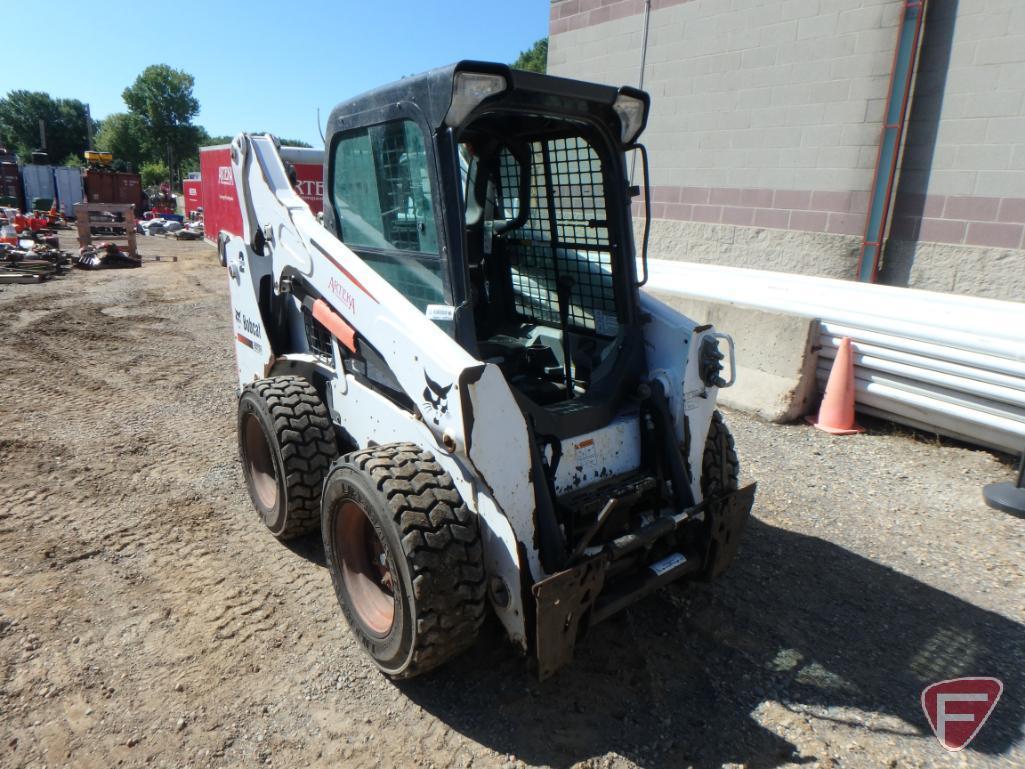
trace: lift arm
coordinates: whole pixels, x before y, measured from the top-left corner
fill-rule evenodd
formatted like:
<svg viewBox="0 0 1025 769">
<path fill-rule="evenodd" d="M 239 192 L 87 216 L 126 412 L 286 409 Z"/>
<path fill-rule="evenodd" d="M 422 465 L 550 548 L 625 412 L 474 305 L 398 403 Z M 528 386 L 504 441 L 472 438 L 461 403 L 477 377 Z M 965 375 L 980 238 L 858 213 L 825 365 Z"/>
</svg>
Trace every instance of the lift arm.
<svg viewBox="0 0 1025 769">
<path fill-rule="evenodd" d="M 270 259 L 275 293 L 287 291 L 289 283 L 302 282 L 305 293 L 313 293 L 322 317 L 327 308 L 343 322 L 335 336 L 343 347 L 366 342 L 381 355 L 437 442 L 431 449 L 466 458 L 527 550 L 530 567 L 536 575 L 542 572 L 534 545 L 534 493 L 531 483 L 531 454 L 527 423 L 499 367 L 477 361 L 414 305 L 321 224 L 293 190 L 273 139 L 269 136 L 241 134 L 232 143 L 232 166 L 243 215 L 243 244 L 251 260 Z M 238 248 L 230 241 L 226 248 Z"/>
</svg>

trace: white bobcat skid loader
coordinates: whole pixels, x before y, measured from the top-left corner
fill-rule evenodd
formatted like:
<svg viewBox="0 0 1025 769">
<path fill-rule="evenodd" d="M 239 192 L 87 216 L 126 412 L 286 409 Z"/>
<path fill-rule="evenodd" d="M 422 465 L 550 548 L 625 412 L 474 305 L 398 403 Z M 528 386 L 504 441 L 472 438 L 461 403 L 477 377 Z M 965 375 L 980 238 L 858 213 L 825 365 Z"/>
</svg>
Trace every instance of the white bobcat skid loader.
<svg viewBox="0 0 1025 769">
<path fill-rule="evenodd" d="M 538 75 L 480 62 L 464 62 L 389 85 L 341 105 L 331 115 L 325 153 L 324 227 L 294 192 L 272 137 L 242 134 L 232 143 L 232 160 L 245 234 L 219 237 L 220 256 L 230 275 L 240 384 L 239 445 L 251 498 L 273 534 L 283 538 L 320 528 L 335 591 L 353 632 L 383 671 L 399 678 L 427 671 L 471 645 L 489 607 L 517 646 L 537 656 L 539 674 L 545 678 L 571 659 L 575 642 L 584 629 L 672 580 L 715 577 L 731 562 L 753 500 L 754 486 L 737 490 L 738 465 L 731 438 L 715 407 L 729 337 L 697 324 L 640 291 L 631 226 L 631 200 L 642 191 L 627 183 L 626 151 L 641 153 L 647 201 L 646 157 L 638 140 L 650 104 L 646 93 Z"/>
</svg>

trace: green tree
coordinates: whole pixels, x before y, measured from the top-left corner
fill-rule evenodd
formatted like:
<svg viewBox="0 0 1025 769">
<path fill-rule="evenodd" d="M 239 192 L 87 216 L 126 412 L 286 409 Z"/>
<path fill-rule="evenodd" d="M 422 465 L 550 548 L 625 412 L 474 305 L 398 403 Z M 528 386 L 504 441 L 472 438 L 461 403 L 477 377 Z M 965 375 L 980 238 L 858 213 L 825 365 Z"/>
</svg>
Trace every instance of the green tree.
<svg viewBox="0 0 1025 769">
<path fill-rule="evenodd" d="M 207 136 L 200 144 L 200 146 L 214 146 L 228 144 L 235 138 L 235 135 L 225 135 L 221 136 Z M 312 148 L 311 144 L 301 140 L 285 138 L 277 136 L 282 146 Z M 259 134 L 268 133 L 264 131 L 254 131 L 249 133 Z"/>
<path fill-rule="evenodd" d="M 13 90 L 0 100 L 0 143 L 27 159 L 33 149 L 41 149 L 40 134 L 40 119 L 45 123 L 46 147 L 52 163 L 73 154 L 79 156 L 88 146 L 88 117 L 85 103 L 75 99 L 54 99 L 48 93 L 23 90 Z"/>
<path fill-rule="evenodd" d="M 222 141 L 213 141 L 204 127 L 200 126 L 196 126 L 196 145 L 190 153 L 180 159 L 179 166 L 180 178 L 184 178 L 188 173 L 199 170 L 199 154 L 200 148 L 217 144 L 225 144 L 229 143 L 230 139 L 226 138 Z"/>
<path fill-rule="evenodd" d="M 95 137 L 95 145 L 98 150 L 111 152 L 116 163 L 123 163 L 137 169 L 151 157 L 146 135 L 146 126 L 140 117 L 132 113 L 114 113 L 103 120 Z"/>
<path fill-rule="evenodd" d="M 147 188 L 159 186 L 163 182 L 169 180 L 169 173 L 167 165 L 161 161 L 144 163 L 139 170 L 143 187 Z"/>
<path fill-rule="evenodd" d="M 122 94 L 123 98 L 131 113 L 137 116 L 145 127 L 147 154 L 152 160 L 168 160 L 171 171 L 178 171 L 181 161 L 196 153 L 200 137 L 200 128 L 192 124 L 192 120 L 199 112 L 199 103 L 193 94 L 194 76 L 164 64 L 148 66 Z"/>
<path fill-rule="evenodd" d="M 544 74 L 547 69 L 548 45 L 548 38 L 546 37 L 537 41 L 528 49 L 520 53 L 518 57 L 511 65 L 514 68 Z"/>
<path fill-rule="evenodd" d="M 200 134 L 198 148 L 227 145 L 231 143 L 236 136 L 228 135 L 210 136 L 203 127 L 198 127 Z M 185 173 L 200 170 L 198 150 L 197 153 L 181 161 L 181 170 Z M 286 146 L 312 148 L 310 144 L 300 140 L 290 139 L 280 139 L 282 145 Z M 265 132 L 252 132 L 256 134 Z"/>
<path fill-rule="evenodd" d="M 229 135 L 211 136 L 207 135 L 205 138 L 201 139 L 200 144 L 201 147 L 212 146 L 216 146 L 230 144 L 234 137 Z"/>
</svg>

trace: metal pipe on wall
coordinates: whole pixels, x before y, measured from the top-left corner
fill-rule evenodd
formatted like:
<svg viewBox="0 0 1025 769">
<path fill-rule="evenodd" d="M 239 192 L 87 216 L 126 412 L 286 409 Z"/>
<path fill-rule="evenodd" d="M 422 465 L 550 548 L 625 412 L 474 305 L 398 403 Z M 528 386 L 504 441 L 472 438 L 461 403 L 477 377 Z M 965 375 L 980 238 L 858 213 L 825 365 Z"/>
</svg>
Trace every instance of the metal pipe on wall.
<svg viewBox="0 0 1025 769">
<path fill-rule="evenodd" d="M 859 281 L 876 282 L 884 235 L 887 228 L 900 155 L 910 93 L 921 42 L 921 32 L 926 0 L 903 0 L 904 7 L 899 27 L 876 165 L 872 184 L 858 271 Z"/>
<path fill-rule="evenodd" d="M 645 0 L 644 5 L 644 9 L 641 46 L 640 51 L 640 55 L 638 85 L 638 89 L 643 90 L 646 64 L 646 57 L 648 42 L 651 6 L 651 0 Z"/>
</svg>

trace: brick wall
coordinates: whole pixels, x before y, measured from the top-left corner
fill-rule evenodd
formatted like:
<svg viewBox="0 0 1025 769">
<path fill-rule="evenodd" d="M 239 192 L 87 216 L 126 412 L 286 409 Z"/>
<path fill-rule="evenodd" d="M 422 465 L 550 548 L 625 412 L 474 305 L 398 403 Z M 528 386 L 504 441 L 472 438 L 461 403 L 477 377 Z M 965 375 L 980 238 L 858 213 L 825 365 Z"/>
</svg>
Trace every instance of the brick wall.
<svg viewBox="0 0 1025 769">
<path fill-rule="evenodd" d="M 1020 0 L 963 0 L 935 4 L 931 9 L 920 67 L 921 92 L 913 119 L 935 124 L 931 163 L 917 171 L 929 170 L 928 193 L 944 196 L 980 196 L 986 198 L 1025 197 L 1025 3 Z M 909 133 L 909 144 L 924 143 L 919 152 L 930 150 L 920 128 Z M 988 204 L 983 207 L 988 216 L 991 208 Z"/>
<path fill-rule="evenodd" d="M 794 271 L 834 275 L 845 270 L 855 276 L 854 238 L 862 234 L 902 2 L 893 0 L 652 0 L 644 85 L 654 100 L 645 140 L 652 156 L 654 254 L 691 258 L 672 237 L 712 238 L 692 244 L 695 252 L 725 255 L 722 248 L 707 248 L 745 227 L 812 234 L 802 255 L 775 261 Z M 932 0 L 893 225 L 894 248 L 887 249 L 885 279 L 915 286 L 931 280 L 923 272 L 934 258 L 919 248 L 920 243 L 956 245 L 959 256 L 1013 264 L 1001 250 L 1020 251 L 1025 245 L 1025 0 Z M 641 0 L 556 0 L 551 6 L 549 71 L 555 74 L 615 84 L 638 83 L 644 4 Z M 727 256 L 740 266 L 765 266 L 760 251 L 748 255 L 734 249 Z M 768 234 L 764 240 L 802 251 L 800 239 Z M 973 291 L 965 276 L 952 290 Z M 689 222 L 710 227 L 668 227 L 670 222 Z M 980 292 L 1000 292 L 998 279 Z M 728 228 L 721 238 L 714 227 Z"/>
<path fill-rule="evenodd" d="M 848 191 L 867 190 L 871 182 L 886 87 L 892 56 L 898 7 L 886 0 L 744 0 L 732 4 L 717 0 L 653 3 L 644 85 L 655 100 L 645 140 L 657 161 L 652 170 L 655 185 Z M 601 0 L 563 0 L 552 5 L 552 30 L 567 29 L 551 38 L 550 69 L 553 73 L 617 84 L 638 82 L 643 2 L 622 0 L 601 6 Z"/>
<path fill-rule="evenodd" d="M 925 21 L 924 40 L 910 113 L 901 175 L 897 185 L 894 216 L 883 264 L 883 278 L 891 283 L 1021 300 L 1025 295 L 1025 45 L 1025 4 L 1019 0 L 961 0 L 932 4 Z"/>
</svg>

